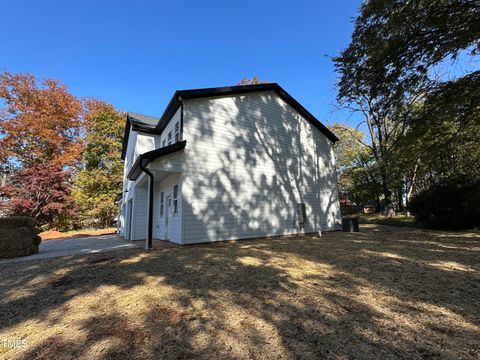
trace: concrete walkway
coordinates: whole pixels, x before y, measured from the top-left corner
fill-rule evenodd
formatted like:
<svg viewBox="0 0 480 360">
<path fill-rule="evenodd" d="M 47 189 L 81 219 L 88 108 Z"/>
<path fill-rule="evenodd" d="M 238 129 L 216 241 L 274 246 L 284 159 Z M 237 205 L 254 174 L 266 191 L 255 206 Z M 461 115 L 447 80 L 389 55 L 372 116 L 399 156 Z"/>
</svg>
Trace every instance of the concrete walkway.
<svg viewBox="0 0 480 360">
<path fill-rule="evenodd" d="M 96 253 L 133 248 L 138 248 L 138 244 L 127 241 L 115 234 L 111 235 L 106 235 L 83 237 L 69 238 L 52 240 L 42 241 L 39 247 L 39 253 L 33 255 L 10 259 L 4 259 L 0 260 L 0 264 L 11 262 L 17 262 L 35 260 L 58 257 L 75 255 Z"/>
</svg>

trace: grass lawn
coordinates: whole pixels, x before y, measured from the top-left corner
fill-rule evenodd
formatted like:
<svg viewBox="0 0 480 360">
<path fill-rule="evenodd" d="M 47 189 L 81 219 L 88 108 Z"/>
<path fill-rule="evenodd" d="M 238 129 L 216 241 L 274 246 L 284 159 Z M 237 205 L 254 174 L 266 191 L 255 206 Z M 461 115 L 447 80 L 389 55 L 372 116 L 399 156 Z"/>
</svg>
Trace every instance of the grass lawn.
<svg viewBox="0 0 480 360">
<path fill-rule="evenodd" d="M 413 216 L 408 217 L 403 214 L 398 214 L 391 217 L 387 217 L 381 214 L 359 214 L 360 218 L 364 221 L 368 223 L 372 223 L 376 224 L 394 226 L 398 226 L 415 227 L 419 225 L 415 223 L 415 220 Z"/>
<path fill-rule="evenodd" d="M 328 233 L 322 238 L 306 237 L 241 241 L 231 244 L 178 247 L 149 252 L 130 250 L 70 258 L 0 265 L 0 339 L 24 339 L 25 346 L 4 352 L 5 358 L 44 359 L 114 358 L 163 359 L 189 358 L 332 359 L 413 358 L 480 359 L 480 233 L 450 233 L 366 224 L 358 234 Z"/>
</svg>

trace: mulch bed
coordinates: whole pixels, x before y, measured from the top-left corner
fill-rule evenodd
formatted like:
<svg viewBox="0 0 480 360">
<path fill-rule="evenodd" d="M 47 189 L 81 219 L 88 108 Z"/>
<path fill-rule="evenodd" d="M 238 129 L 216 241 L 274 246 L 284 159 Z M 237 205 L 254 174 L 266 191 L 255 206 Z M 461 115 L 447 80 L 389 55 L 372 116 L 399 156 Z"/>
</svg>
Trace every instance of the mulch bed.
<svg viewBox="0 0 480 360">
<path fill-rule="evenodd" d="M 109 228 L 105 229 L 82 230 L 77 232 L 71 233 L 64 233 L 54 230 L 50 230 L 39 233 L 43 241 L 48 240 L 55 240 L 68 238 L 79 237 L 97 236 L 99 235 L 116 234 L 116 228 Z"/>
</svg>

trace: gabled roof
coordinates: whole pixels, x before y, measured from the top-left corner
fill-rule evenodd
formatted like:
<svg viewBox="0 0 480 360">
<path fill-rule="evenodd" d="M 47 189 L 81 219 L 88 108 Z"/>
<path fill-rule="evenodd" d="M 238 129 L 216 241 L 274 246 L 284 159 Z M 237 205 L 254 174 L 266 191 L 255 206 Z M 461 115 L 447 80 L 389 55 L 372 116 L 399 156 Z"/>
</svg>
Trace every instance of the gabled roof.
<svg viewBox="0 0 480 360">
<path fill-rule="evenodd" d="M 137 124 L 141 126 L 145 125 L 155 127 L 158 123 L 160 119 L 159 118 L 141 114 L 130 112 L 129 111 L 128 115 L 132 124 Z"/>
<path fill-rule="evenodd" d="M 213 97 L 221 97 L 251 93 L 269 91 L 273 91 L 308 121 L 323 133 L 328 138 L 334 143 L 339 140 L 332 132 L 281 87 L 276 83 L 266 83 L 262 84 L 235 86 L 184 90 L 176 91 L 167 106 L 163 114 L 159 119 L 144 115 L 128 113 L 122 150 L 122 159 L 124 159 L 127 145 L 130 128 L 129 122 L 134 130 L 139 131 L 156 134 L 161 134 L 171 118 L 180 106 L 183 100 Z"/>
</svg>

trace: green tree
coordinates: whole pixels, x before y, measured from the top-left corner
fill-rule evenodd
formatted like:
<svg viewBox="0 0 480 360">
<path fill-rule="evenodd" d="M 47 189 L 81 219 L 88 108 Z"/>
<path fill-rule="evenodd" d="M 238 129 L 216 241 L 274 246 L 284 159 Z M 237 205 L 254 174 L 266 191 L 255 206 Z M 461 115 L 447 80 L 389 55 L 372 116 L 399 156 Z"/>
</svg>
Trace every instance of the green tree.
<svg viewBox="0 0 480 360">
<path fill-rule="evenodd" d="M 478 166 L 480 162 L 480 104 L 480 73 L 477 72 L 456 80 L 438 84 L 434 91 L 429 94 L 423 102 L 417 105 L 406 133 L 400 142 L 395 152 L 397 179 L 401 179 L 407 205 L 412 196 L 420 191 L 425 190 L 437 183 L 445 183 L 452 179 L 469 179 L 474 182 L 480 179 L 480 170 Z"/>
<path fill-rule="evenodd" d="M 417 174 L 421 165 L 426 173 L 423 153 L 412 155 L 402 150 L 406 136 L 413 136 L 413 127 L 420 129 L 422 125 L 434 130 L 429 124 L 432 120 L 434 99 L 442 99 L 441 92 L 449 88 L 448 82 L 454 87 L 460 84 L 455 80 L 442 83 L 437 79 L 432 79 L 432 70 L 438 64 L 464 56 L 477 56 L 479 49 L 480 27 L 480 2 L 473 0 L 420 0 L 416 1 L 400 0 L 370 0 L 362 3 L 350 45 L 333 59 L 337 71 L 340 75 L 337 99 L 342 106 L 363 115 L 363 120 L 367 126 L 369 142 L 364 145 L 371 150 L 380 175 L 384 200 L 388 207 L 396 195 L 397 201 L 403 199 L 403 194 L 395 194 L 398 189 L 411 189 L 413 174 Z M 460 107 L 450 103 L 451 112 L 441 116 L 447 129 L 447 123 L 463 117 Z M 418 136 L 410 143 L 416 151 L 424 151 L 426 140 Z M 475 102 L 467 99 L 469 92 L 458 98 L 457 105 Z M 419 118 L 417 110 L 419 106 L 425 110 Z M 409 173 L 412 180 L 404 179 Z M 443 103 L 437 102 L 437 106 L 443 107 Z"/>
<path fill-rule="evenodd" d="M 115 201 L 122 187 L 123 166 L 119 155 L 121 151 L 124 126 L 124 117 L 112 105 L 98 100 L 88 99 L 85 104 L 87 111 L 85 117 L 85 136 L 86 148 L 83 154 L 83 163 L 82 167 L 75 177 L 73 195 L 80 210 L 82 222 L 87 226 L 111 226 L 118 209 Z"/>
<path fill-rule="evenodd" d="M 380 75 L 390 80 L 388 86 L 395 84 L 397 89 L 408 92 L 415 88 L 425 89 L 430 81 L 429 72 L 433 66 L 447 59 L 457 59 L 462 52 L 466 50 L 465 56 L 476 56 L 480 48 L 480 2 L 476 0 L 369 0 L 362 4 L 350 47 L 363 50 L 353 57 L 361 58 L 368 70 L 383 69 Z M 347 49 L 346 54 L 353 55 Z"/>
<path fill-rule="evenodd" d="M 369 148 L 364 145 L 365 139 L 365 133 L 344 124 L 337 123 L 332 126 L 329 126 L 330 130 L 339 136 L 340 140 L 335 146 L 336 163 L 339 186 L 340 197 L 343 202 L 347 203 L 352 202 L 359 205 L 374 204 L 378 211 L 380 204 L 381 185 L 376 166 Z"/>
<path fill-rule="evenodd" d="M 411 125 L 409 133 L 413 138 L 419 139 L 418 151 L 422 160 L 422 164 L 434 174 L 436 179 L 442 182 L 451 178 L 468 178 L 472 180 L 480 180 L 480 133 L 480 70 L 459 79 L 439 84 L 427 98 L 417 112 Z"/>
</svg>

